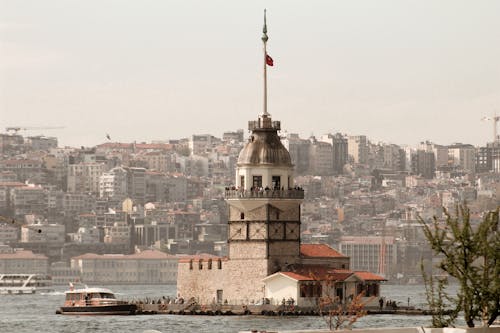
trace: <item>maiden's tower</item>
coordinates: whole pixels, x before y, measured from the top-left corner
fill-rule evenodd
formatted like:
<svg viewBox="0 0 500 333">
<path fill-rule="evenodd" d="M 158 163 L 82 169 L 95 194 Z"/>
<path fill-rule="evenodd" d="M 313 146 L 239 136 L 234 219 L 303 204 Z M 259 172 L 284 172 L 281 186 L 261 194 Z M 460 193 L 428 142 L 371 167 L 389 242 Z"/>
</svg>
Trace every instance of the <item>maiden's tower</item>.
<svg viewBox="0 0 500 333">
<path fill-rule="evenodd" d="M 196 256 L 180 260 L 179 264 L 177 284 L 178 293 L 185 298 L 193 297 L 201 304 L 206 304 L 228 302 L 232 304 L 247 304 L 260 301 L 264 298 L 279 300 L 283 297 L 291 297 L 297 300 L 297 305 L 313 304 L 313 300 L 321 289 L 310 287 L 318 283 L 317 279 L 326 274 L 336 274 L 347 282 L 342 287 L 342 296 L 355 293 L 357 284 L 372 281 L 382 280 L 382 277 L 364 275 L 365 280 L 354 272 L 349 271 L 349 259 L 325 244 L 301 244 L 300 234 L 301 220 L 301 204 L 304 198 L 304 191 L 294 184 L 293 165 L 289 153 L 280 140 L 278 133 L 281 128 L 280 121 L 273 121 L 267 109 L 267 66 L 272 66 L 273 62 L 267 53 L 266 46 L 268 40 L 266 23 L 264 17 L 263 42 L 264 102 L 263 110 L 256 120 L 249 121 L 248 126 L 250 133 L 248 141 L 240 153 L 237 163 L 234 186 L 227 188 L 225 195 L 229 213 L 228 224 L 228 257 Z M 348 291 L 348 282 L 352 282 Z M 279 286 L 289 286 L 284 289 Z"/>
</svg>

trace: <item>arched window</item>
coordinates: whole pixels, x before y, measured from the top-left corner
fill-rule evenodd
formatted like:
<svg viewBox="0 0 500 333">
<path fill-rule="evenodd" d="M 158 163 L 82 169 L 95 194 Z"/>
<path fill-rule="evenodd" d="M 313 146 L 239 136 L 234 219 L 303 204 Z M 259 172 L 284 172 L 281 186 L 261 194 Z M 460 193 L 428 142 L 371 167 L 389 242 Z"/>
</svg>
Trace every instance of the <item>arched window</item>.
<svg viewBox="0 0 500 333">
<path fill-rule="evenodd" d="M 242 221 L 245 217 L 244 213 L 242 211 L 240 214 L 240 219 L 242 219 Z"/>
<path fill-rule="evenodd" d="M 193 260 L 192 258 L 189 262 L 189 269 L 192 270 L 193 268 Z"/>
<path fill-rule="evenodd" d="M 212 259 L 208 259 L 208 269 L 211 270 L 212 268 Z"/>
<path fill-rule="evenodd" d="M 222 269 L 222 260 L 220 259 L 218 259 L 218 269 Z"/>
<path fill-rule="evenodd" d="M 199 259 L 198 266 L 199 266 L 199 270 L 202 270 L 203 268 L 203 260 L 201 259 Z"/>
</svg>

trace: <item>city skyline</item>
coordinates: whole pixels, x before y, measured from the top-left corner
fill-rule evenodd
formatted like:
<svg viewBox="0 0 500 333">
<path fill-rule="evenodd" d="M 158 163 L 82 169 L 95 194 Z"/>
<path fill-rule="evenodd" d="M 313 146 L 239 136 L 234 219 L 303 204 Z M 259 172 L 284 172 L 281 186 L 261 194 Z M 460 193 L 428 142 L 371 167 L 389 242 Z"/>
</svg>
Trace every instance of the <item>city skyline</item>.
<svg viewBox="0 0 500 333">
<path fill-rule="evenodd" d="M 492 116 L 500 102 L 500 72 L 498 39 L 500 24 L 496 17 L 500 4 L 489 1 L 474 4 L 454 1 L 402 4 L 396 1 L 367 2 L 317 2 L 315 7 L 298 2 L 208 3 L 199 1 L 175 2 L 150 2 L 146 5 L 116 1 L 100 2 L 79 2 L 49 1 L 40 3 L 34 1 L 27 4 L 1 2 L 0 27 L 2 47 L 0 54 L 0 106 L 1 130 L 8 126 L 66 126 L 61 130 L 30 132 L 58 137 L 62 146 L 90 146 L 105 142 L 108 133 L 113 141 L 129 142 L 174 139 L 202 133 L 218 134 L 244 127 L 240 119 L 252 119 L 262 111 L 262 55 L 261 34 L 263 9 L 268 8 L 268 50 L 276 65 L 269 70 L 269 113 L 281 121 L 288 133 L 298 133 L 303 137 L 331 132 L 365 135 L 373 141 L 412 145 L 428 140 L 444 145 L 460 142 L 482 145 L 492 140 L 492 122 L 480 120 L 486 116 Z"/>
</svg>

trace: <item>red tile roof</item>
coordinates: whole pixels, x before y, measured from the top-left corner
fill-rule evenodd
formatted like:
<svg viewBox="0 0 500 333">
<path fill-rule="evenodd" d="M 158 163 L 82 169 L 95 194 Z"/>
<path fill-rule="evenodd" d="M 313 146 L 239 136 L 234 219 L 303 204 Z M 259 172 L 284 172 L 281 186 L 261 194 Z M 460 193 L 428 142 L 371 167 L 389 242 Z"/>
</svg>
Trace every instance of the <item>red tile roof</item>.
<svg viewBox="0 0 500 333">
<path fill-rule="evenodd" d="M 300 248 L 300 252 L 303 257 L 313 257 L 334 258 L 345 258 L 347 257 L 325 244 L 301 244 Z"/>
<path fill-rule="evenodd" d="M 345 269 L 334 269 L 326 266 L 320 265 L 300 265 L 294 267 L 293 272 L 295 274 L 307 277 L 311 280 L 329 280 L 342 281 L 346 279 L 355 272 Z"/>
<path fill-rule="evenodd" d="M 325 266 L 309 265 L 304 265 L 295 267 L 294 271 L 280 272 L 275 274 L 281 274 L 297 281 L 326 281 L 324 280 L 333 281 L 344 281 L 350 277 L 354 276 L 363 281 L 386 281 L 386 279 L 376 274 L 365 271 L 353 271 L 342 269 L 331 269 Z"/>
<path fill-rule="evenodd" d="M 19 259 L 43 259 L 47 260 L 49 258 L 42 254 L 36 254 L 34 253 L 30 250 L 18 250 L 13 253 L 1 253 L 0 255 L 0 259 L 14 259 L 12 260 Z"/>
<path fill-rule="evenodd" d="M 361 279 L 365 281 L 387 281 L 386 279 L 381 276 L 378 275 L 370 272 L 364 271 L 354 271 L 355 275 L 359 277 Z"/>
<path fill-rule="evenodd" d="M 311 277 L 299 274 L 292 272 L 278 272 L 293 279 L 299 281 L 312 281 L 315 280 Z"/>
<path fill-rule="evenodd" d="M 156 250 L 146 250 L 141 252 L 129 255 L 117 254 L 107 254 L 101 255 L 92 253 L 88 253 L 78 256 L 71 258 L 75 260 L 86 259 L 94 259 L 107 260 L 111 259 L 120 260 L 132 260 L 137 259 L 146 260 L 151 259 L 149 260 L 156 259 L 175 259 L 178 257 Z"/>
<path fill-rule="evenodd" d="M 18 182 L 0 182 L 0 187 L 24 187 L 25 185 L 24 183 Z"/>
<path fill-rule="evenodd" d="M 302 266 L 296 269 L 292 272 L 279 272 L 275 274 L 281 274 L 288 277 L 298 281 L 338 281 L 344 281 L 348 278 L 354 274 L 354 272 L 347 270 L 342 270 L 330 269 L 326 267 L 322 266 L 306 265 L 308 266 Z"/>
</svg>

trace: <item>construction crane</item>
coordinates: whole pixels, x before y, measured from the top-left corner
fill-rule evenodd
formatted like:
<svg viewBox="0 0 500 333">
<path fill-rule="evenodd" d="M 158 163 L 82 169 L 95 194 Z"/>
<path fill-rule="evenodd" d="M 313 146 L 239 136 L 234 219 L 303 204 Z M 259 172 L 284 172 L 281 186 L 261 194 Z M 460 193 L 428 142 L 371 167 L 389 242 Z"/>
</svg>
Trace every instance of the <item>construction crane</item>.
<svg viewBox="0 0 500 333">
<path fill-rule="evenodd" d="M 497 124 L 500 120 L 500 116 L 498 116 L 497 117 L 496 112 L 493 117 L 484 117 L 483 116 L 482 121 L 492 121 L 493 123 L 493 142 L 497 142 L 499 139 L 497 133 Z"/>
<path fill-rule="evenodd" d="M 44 130 L 61 129 L 65 128 L 64 126 L 60 126 L 44 127 L 27 127 L 14 126 L 10 127 L 6 127 L 6 131 L 9 132 L 13 132 L 17 135 L 19 131 L 24 130 L 22 131 L 31 130 Z"/>
</svg>

